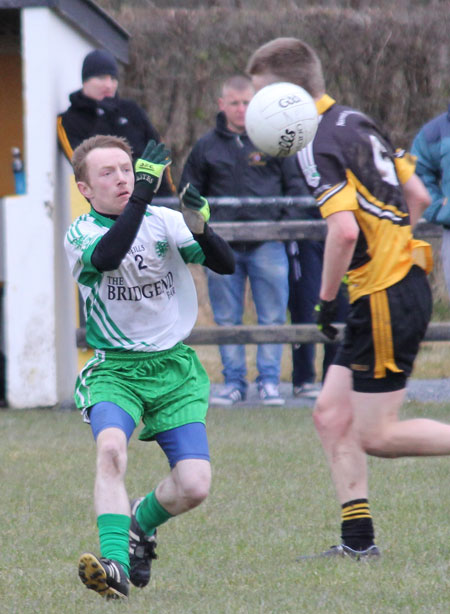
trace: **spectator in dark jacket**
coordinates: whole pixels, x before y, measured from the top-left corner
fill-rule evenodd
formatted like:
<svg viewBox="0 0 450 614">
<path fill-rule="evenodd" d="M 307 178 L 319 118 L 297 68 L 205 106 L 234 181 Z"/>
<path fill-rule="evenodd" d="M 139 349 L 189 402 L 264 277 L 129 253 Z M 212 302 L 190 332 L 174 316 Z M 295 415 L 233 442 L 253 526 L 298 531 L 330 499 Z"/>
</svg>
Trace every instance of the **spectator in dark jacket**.
<svg viewBox="0 0 450 614">
<path fill-rule="evenodd" d="M 249 78 L 234 75 L 223 84 L 215 128 L 199 139 L 192 149 L 183 171 L 180 186 L 190 182 L 205 196 L 261 197 L 306 194 L 306 189 L 294 159 L 278 159 L 269 157 L 254 146 L 245 132 L 245 112 L 254 92 Z M 281 324 L 285 322 L 288 297 L 288 263 L 284 245 L 280 240 L 248 243 L 231 242 L 236 262 L 236 272 L 229 276 L 220 276 L 207 272 L 210 299 L 216 323 L 221 326 L 242 324 L 246 280 L 249 279 L 259 325 Z M 211 401 L 216 404 L 231 405 L 246 398 L 247 391 L 245 347 L 238 345 L 220 346 L 225 385 L 220 394 Z M 282 344 L 260 344 L 257 351 L 258 388 L 262 403 L 269 405 L 282 405 L 284 401 L 279 392 Z M 211 220 L 216 221 L 238 221 L 261 220 L 261 213 L 250 205 L 224 208 L 219 211 L 211 207 Z M 283 208 L 275 204 L 264 219 L 281 220 L 285 213 Z"/>
<path fill-rule="evenodd" d="M 58 115 L 57 124 L 58 141 L 70 162 L 74 149 L 85 139 L 100 134 L 126 137 L 132 148 L 134 161 L 140 156 L 149 140 L 160 141 L 159 134 L 149 120 L 144 110 L 131 100 L 123 99 L 117 94 L 119 73 L 117 63 L 113 55 L 105 50 L 94 50 L 85 57 L 82 67 L 82 88 L 69 95 L 71 105 L 65 112 Z M 174 193 L 170 172 L 166 171 L 158 196 L 168 196 Z"/>
</svg>

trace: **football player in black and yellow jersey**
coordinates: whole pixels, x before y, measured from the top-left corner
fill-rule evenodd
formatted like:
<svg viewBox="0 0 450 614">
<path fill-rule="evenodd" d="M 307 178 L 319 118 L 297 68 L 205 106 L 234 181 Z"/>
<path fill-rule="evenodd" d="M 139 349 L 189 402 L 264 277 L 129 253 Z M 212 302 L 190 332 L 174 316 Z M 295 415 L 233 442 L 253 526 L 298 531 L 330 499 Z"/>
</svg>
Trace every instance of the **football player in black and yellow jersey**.
<svg viewBox="0 0 450 614">
<path fill-rule="evenodd" d="M 427 419 L 398 420 L 398 412 L 404 400 L 407 380 L 431 315 L 432 301 L 427 275 L 433 265 L 429 244 L 413 239 L 412 229 L 430 202 L 428 192 L 414 171 L 414 162 L 405 152 L 395 150 L 383 130 L 371 118 L 356 110 L 338 104 L 327 94 L 320 59 L 310 46 L 295 38 L 277 38 L 256 49 L 248 63 L 247 69 L 257 90 L 273 82 L 288 81 L 301 86 L 313 96 L 320 116 L 318 131 L 312 143 L 297 154 L 300 168 L 328 226 L 319 303 L 316 307 L 318 326 L 327 337 L 334 339 L 338 331 L 332 324 L 335 316 L 336 296 L 343 277 L 347 273 L 351 305 L 344 336 L 333 365 L 329 369 L 314 411 L 314 421 L 328 461 L 341 508 L 341 543 L 318 556 L 349 556 L 356 559 L 378 558 L 380 552 L 374 541 L 374 530 L 368 499 L 366 454 L 385 458 L 450 454 L 450 425 Z"/>
</svg>

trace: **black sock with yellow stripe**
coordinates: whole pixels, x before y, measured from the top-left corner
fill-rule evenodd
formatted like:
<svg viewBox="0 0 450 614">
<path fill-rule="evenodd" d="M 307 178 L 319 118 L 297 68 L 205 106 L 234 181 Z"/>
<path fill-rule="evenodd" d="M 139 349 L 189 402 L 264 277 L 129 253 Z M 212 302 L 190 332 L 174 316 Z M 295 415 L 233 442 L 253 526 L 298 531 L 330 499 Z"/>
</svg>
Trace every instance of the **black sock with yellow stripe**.
<svg viewBox="0 0 450 614">
<path fill-rule="evenodd" d="M 368 500 L 366 499 L 357 499 L 348 502 L 342 505 L 341 516 L 342 521 L 341 528 L 341 532 L 342 542 L 354 550 L 365 550 L 374 544 L 374 530 Z"/>
</svg>

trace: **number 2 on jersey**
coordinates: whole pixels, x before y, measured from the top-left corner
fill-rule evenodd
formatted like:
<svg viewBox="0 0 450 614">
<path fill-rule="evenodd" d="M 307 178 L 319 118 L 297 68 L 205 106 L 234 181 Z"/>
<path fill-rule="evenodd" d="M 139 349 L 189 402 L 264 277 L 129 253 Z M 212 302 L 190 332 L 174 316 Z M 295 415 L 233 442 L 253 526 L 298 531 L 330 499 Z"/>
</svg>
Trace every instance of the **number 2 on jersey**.
<svg viewBox="0 0 450 614">
<path fill-rule="evenodd" d="M 139 254 L 136 254 L 134 258 L 137 263 L 139 271 L 140 270 L 142 270 L 148 268 L 148 267 L 144 262 L 143 256 Z"/>
</svg>

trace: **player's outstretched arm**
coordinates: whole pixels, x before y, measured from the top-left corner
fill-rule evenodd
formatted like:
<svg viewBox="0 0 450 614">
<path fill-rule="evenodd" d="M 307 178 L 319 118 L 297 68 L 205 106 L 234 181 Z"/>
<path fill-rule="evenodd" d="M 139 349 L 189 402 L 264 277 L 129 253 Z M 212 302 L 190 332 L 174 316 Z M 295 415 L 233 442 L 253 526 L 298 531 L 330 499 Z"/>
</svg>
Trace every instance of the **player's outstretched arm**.
<svg viewBox="0 0 450 614">
<path fill-rule="evenodd" d="M 337 335 L 338 329 L 332 325 L 337 313 L 337 295 L 343 279 L 348 271 L 359 234 L 359 228 L 352 211 L 343 210 L 335 213 L 327 217 L 327 234 L 325 245 L 321 284 L 318 303 L 314 308 L 316 322 L 319 330 L 332 341 Z"/>
<path fill-rule="evenodd" d="M 327 234 L 325 242 L 324 257 L 323 263 L 321 285 L 319 297 L 326 301 L 331 301 L 335 299 L 338 293 L 343 278 L 348 271 L 357 241 L 359 233 L 359 229 L 356 220 L 352 211 L 344 210 L 332 214 L 326 218 L 327 224 Z"/>
<path fill-rule="evenodd" d="M 410 217 L 411 226 L 414 227 L 424 212 L 431 203 L 431 197 L 426 187 L 420 178 L 414 173 L 402 186 L 406 201 L 408 206 Z"/>
<path fill-rule="evenodd" d="M 209 204 L 206 198 L 202 197 L 198 191 L 192 184 L 188 183 L 180 193 L 180 200 L 182 213 L 186 224 L 196 240 L 199 244 L 205 256 L 205 260 L 204 265 L 216 272 L 220 274 L 232 274 L 235 270 L 235 261 L 234 254 L 227 242 L 218 235 L 209 227 L 207 223 L 210 217 L 210 211 Z"/>
<path fill-rule="evenodd" d="M 194 238 L 200 246 L 205 256 L 204 266 L 205 266 L 217 273 L 230 275 L 235 272 L 235 258 L 232 250 L 228 243 L 224 239 L 214 232 L 212 228 L 205 224 L 203 233 L 198 235 L 193 233 Z"/>
<path fill-rule="evenodd" d="M 146 208 L 159 188 L 165 168 L 171 163 L 170 153 L 163 143 L 157 144 L 154 140 L 150 140 L 140 159 L 135 162 L 135 173 L 136 177 L 134 190 L 124 210 L 118 217 L 115 223 L 102 238 L 97 245 L 91 259 L 93 265 L 100 271 L 109 271 L 117 269 L 123 259 L 133 243 L 143 218 Z"/>
</svg>

